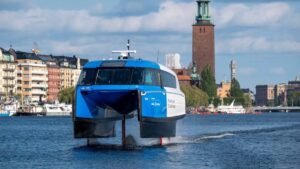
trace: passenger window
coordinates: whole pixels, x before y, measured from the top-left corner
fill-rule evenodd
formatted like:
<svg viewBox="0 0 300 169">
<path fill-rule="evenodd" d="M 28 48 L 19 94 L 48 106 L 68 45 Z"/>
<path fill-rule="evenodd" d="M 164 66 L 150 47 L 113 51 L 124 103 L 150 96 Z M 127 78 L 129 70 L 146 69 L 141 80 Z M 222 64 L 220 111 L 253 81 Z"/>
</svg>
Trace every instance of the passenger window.
<svg viewBox="0 0 300 169">
<path fill-rule="evenodd" d="M 144 83 L 145 85 L 149 85 L 160 86 L 160 80 L 159 71 L 157 70 L 149 69 L 145 69 L 144 72 Z"/>
<path fill-rule="evenodd" d="M 162 83 L 163 87 L 177 88 L 176 87 L 176 80 L 175 76 L 174 76 L 171 74 L 167 72 L 163 71 L 161 73 Z"/>
<path fill-rule="evenodd" d="M 78 81 L 78 85 L 90 85 L 94 84 L 96 73 L 97 73 L 97 69 L 86 69 L 82 70 L 82 71 Z"/>
<path fill-rule="evenodd" d="M 143 84 L 143 69 L 141 69 L 137 68 L 136 70 L 135 68 L 132 74 L 132 81 L 131 85 L 132 84 L 138 85 Z"/>
<path fill-rule="evenodd" d="M 127 69 L 123 68 L 119 69 L 115 68 L 110 68 L 108 69 L 99 69 L 96 81 L 97 86 L 98 85 L 110 85 L 108 84 L 115 85 L 123 85 L 130 84 L 130 80 L 132 71 L 131 69 Z"/>
</svg>

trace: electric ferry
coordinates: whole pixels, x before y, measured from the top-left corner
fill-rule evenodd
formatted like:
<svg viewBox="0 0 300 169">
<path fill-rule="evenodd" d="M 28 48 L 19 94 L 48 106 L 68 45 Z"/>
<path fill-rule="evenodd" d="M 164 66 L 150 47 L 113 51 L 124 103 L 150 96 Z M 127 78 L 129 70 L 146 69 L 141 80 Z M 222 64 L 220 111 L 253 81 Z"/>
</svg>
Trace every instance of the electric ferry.
<svg viewBox="0 0 300 169">
<path fill-rule="evenodd" d="M 176 121 L 185 116 L 185 96 L 180 89 L 179 83 L 176 74 L 168 68 L 160 64 L 154 62 L 141 59 L 135 59 L 130 57 L 130 53 L 136 53 L 128 48 L 128 50 L 122 51 L 114 51 L 122 54 L 117 60 L 104 60 L 88 62 L 83 68 L 75 90 L 75 99 L 73 106 L 74 138 L 94 138 L 115 137 L 115 127 L 118 120 L 122 120 L 122 144 L 126 145 L 126 125 L 125 121 L 132 118 L 138 120 L 139 134 L 140 138 L 158 138 L 162 141 L 162 138 L 176 137 Z"/>
</svg>

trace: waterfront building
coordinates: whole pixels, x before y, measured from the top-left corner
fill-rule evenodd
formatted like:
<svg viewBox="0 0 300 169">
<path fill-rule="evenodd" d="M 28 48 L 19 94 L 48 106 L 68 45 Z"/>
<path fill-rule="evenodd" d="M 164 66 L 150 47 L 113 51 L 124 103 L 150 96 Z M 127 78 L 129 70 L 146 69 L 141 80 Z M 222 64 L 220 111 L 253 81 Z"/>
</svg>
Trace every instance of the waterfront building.
<svg viewBox="0 0 300 169">
<path fill-rule="evenodd" d="M 225 81 L 221 82 L 218 86 L 217 91 L 217 95 L 222 101 L 222 99 L 230 96 L 231 83 L 229 82 L 223 82 Z"/>
<path fill-rule="evenodd" d="M 166 54 L 166 66 L 172 69 L 181 69 L 180 58 L 180 54 L 176 53 L 168 53 L 170 54 Z"/>
<path fill-rule="evenodd" d="M 52 55 L 39 55 L 39 57 L 45 64 L 46 62 L 48 73 L 48 83 L 47 98 L 47 102 L 55 102 L 57 99 L 58 101 L 58 95 L 60 87 L 60 70 L 56 60 Z"/>
<path fill-rule="evenodd" d="M 15 56 L 9 51 L 7 51 L 2 48 L 0 48 L 0 99 L 3 100 L 7 100 L 15 94 L 16 94 L 16 80 L 17 82 L 16 76 L 17 78 L 16 61 Z"/>
<path fill-rule="evenodd" d="M 176 74 L 180 84 L 184 84 L 189 85 L 191 84 L 191 78 L 189 74 L 189 70 L 185 68 L 181 68 L 183 69 L 172 69 L 175 73 Z"/>
<path fill-rule="evenodd" d="M 290 81 L 288 82 L 287 91 L 287 101 L 289 106 L 300 106 L 300 79 L 296 77 L 296 79 L 292 81 Z"/>
<path fill-rule="evenodd" d="M 214 75 L 215 75 L 215 54 L 214 33 L 214 25 L 212 24 L 209 9 L 209 4 L 210 0 L 197 0 L 198 9 L 197 10 L 196 22 L 193 25 L 192 46 L 192 61 L 196 63 L 198 72 L 201 73 L 205 66 L 208 65 L 210 66 L 212 70 Z"/>
<path fill-rule="evenodd" d="M 288 88 L 291 89 L 300 88 L 300 80 L 297 76 L 295 79 L 296 80 L 289 81 L 288 84 Z"/>
<path fill-rule="evenodd" d="M 236 79 L 237 79 L 237 65 L 235 60 L 231 60 L 230 65 L 231 76 L 231 80 Z"/>
<path fill-rule="evenodd" d="M 22 99 L 26 103 L 32 102 L 34 101 L 38 102 L 39 101 L 46 101 L 47 96 L 48 82 L 48 72 L 46 64 L 34 53 L 29 53 L 18 51 L 16 53 L 18 66 L 17 79 L 17 93 L 21 95 Z"/>
<path fill-rule="evenodd" d="M 59 66 L 60 76 L 60 90 L 70 87 L 72 87 L 76 85 L 83 65 L 89 61 L 86 59 L 81 59 L 78 57 L 72 56 L 74 57 L 59 56 L 55 56 L 57 60 Z"/>
<path fill-rule="evenodd" d="M 287 85 L 285 83 L 281 83 L 276 85 L 275 84 L 274 91 L 275 105 L 277 105 L 286 106 L 287 104 Z"/>
<path fill-rule="evenodd" d="M 0 49 L 0 98 L 1 99 L 17 94 L 21 96 L 22 103 L 38 102 L 41 101 L 53 102 L 57 100 L 59 91 L 66 88 L 75 86 L 77 83 L 83 65 L 89 61 L 86 59 L 81 59 L 75 56 L 71 57 L 64 56 L 42 55 L 35 51 L 31 53 L 19 51 L 15 51 L 11 48 L 7 51 L 1 48 Z"/>
<path fill-rule="evenodd" d="M 253 91 L 248 88 L 244 88 L 242 89 L 241 89 L 244 95 L 246 94 L 249 95 L 251 100 L 252 104 L 255 102 L 255 96 Z"/>
<path fill-rule="evenodd" d="M 274 85 L 257 85 L 256 88 L 256 93 L 255 97 L 256 105 L 259 106 L 274 106 Z"/>
</svg>

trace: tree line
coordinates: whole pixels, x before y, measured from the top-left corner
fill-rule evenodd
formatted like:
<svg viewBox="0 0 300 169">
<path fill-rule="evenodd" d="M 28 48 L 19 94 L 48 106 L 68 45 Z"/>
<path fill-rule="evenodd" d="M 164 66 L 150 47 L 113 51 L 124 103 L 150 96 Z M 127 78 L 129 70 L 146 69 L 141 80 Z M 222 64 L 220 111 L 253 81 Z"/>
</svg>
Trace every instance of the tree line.
<svg viewBox="0 0 300 169">
<path fill-rule="evenodd" d="M 193 107 L 206 106 L 209 104 L 214 104 L 214 106 L 219 106 L 222 102 L 222 101 L 217 95 L 217 87 L 214 75 L 211 68 L 208 64 L 207 67 L 206 65 L 201 73 L 201 80 L 200 85 L 196 86 L 192 85 L 181 84 L 181 89 L 184 93 L 186 97 L 186 103 L 188 107 Z M 252 104 L 251 97 L 250 99 L 250 94 L 244 94 L 241 89 L 238 80 L 234 78 L 231 82 L 230 93 L 227 97 L 223 99 L 223 104 L 230 104 L 234 99 L 236 104 L 240 104 L 244 106 L 245 107 L 250 107 Z"/>
</svg>

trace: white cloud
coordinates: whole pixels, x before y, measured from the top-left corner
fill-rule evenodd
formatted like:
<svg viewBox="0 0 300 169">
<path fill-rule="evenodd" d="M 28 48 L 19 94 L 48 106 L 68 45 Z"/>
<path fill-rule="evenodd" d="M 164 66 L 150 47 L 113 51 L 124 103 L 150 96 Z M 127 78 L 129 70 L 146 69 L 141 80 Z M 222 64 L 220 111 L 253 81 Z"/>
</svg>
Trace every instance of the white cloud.
<svg viewBox="0 0 300 169">
<path fill-rule="evenodd" d="M 218 10 L 213 10 L 214 19 L 219 27 L 232 26 L 268 26 L 276 24 L 279 24 L 289 12 L 290 9 L 287 3 L 281 2 L 275 2 L 271 3 L 264 3 L 252 5 L 240 4 L 231 4 L 222 8 Z"/>
<path fill-rule="evenodd" d="M 191 31 L 191 26 L 193 22 L 196 9 L 196 6 L 194 2 L 192 3 L 177 3 L 169 1 L 166 2 L 162 4 L 161 5 L 159 11 L 154 13 L 151 13 L 142 17 L 143 27 L 144 30 L 155 31 L 162 31 L 160 30 L 167 31 L 180 31 L 184 32 Z"/>
<path fill-rule="evenodd" d="M 159 11 L 140 16 L 118 17 L 107 18 L 101 16 L 91 15 L 90 11 L 82 10 L 75 11 L 69 10 L 43 10 L 39 8 L 35 8 L 27 10 L 17 11 L 0 11 L 0 19 L 4 24 L 0 24 L 0 29 L 20 31 L 29 30 L 44 32 L 51 30 L 60 31 L 64 30 L 66 31 L 70 30 L 79 33 L 115 32 L 126 32 L 149 31 L 190 31 L 193 18 L 193 12 L 195 7 L 195 3 L 177 3 L 168 1 L 161 4 Z M 95 6 L 101 10 L 101 5 Z"/>
<path fill-rule="evenodd" d="M 264 37 L 258 37 L 245 36 L 241 37 L 238 37 L 230 39 L 224 39 L 226 40 L 221 39 L 218 41 L 216 41 L 216 52 L 219 53 L 230 53 L 234 54 L 239 53 L 255 53 L 259 52 L 274 53 L 300 52 L 300 42 L 293 40 L 278 40 L 276 41 L 267 39 Z"/>
<path fill-rule="evenodd" d="M 27 10 L 11 11 L 0 11 L 0 19 L 4 24 L 0 24 L 0 29 L 13 30 L 21 31 L 26 30 L 46 31 L 51 30 L 71 30 L 80 33 L 113 32 L 125 32 L 148 31 L 165 31 L 190 32 L 196 11 L 196 2 L 191 2 L 187 3 L 183 2 L 164 1 L 160 6 L 158 11 L 143 15 L 138 16 L 118 17 L 105 17 L 92 14 L 93 10 L 89 11 L 85 10 L 45 10 L 38 8 L 32 8 Z M 240 26 L 266 26 L 276 24 L 278 24 L 289 11 L 289 7 L 286 3 L 280 2 L 273 3 L 265 3 L 253 5 L 237 4 L 231 4 L 219 9 L 212 9 L 213 17 L 218 28 L 235 25 Z M 98 11 L 103 11 L 103 6 L 100 4 L 96 4 L 94 8 Z"/>
<path fill-rule="evenodd" d="M 89 10 L 46 10 L 34 7 L 26 10 L 8 11 L 9 10 L 0 11 L 0 30 L 4 32 L 23 34 L 39 34 L 41 39 L 46 36 L 56 42 L 56 37 L 51 37 L 52 31 L 64 36 L 64 34 L 75 36 L 79 36 L 86 35 L 93 36 L 99 33 L 140 32 L 152 32 L 151 36 L 157 36 L 151 39 L 157 42 L 150 44 L 149 48 L 163 48 L 175 51 L 181 44 L 186 43 L 184 49 L 190 53 L 191 45 L 191 35 L 187 41 L 181 37 L 174 39 L 170 39 L 158 38 L 156 32 L 168 32 L 174 35 L 186 35 L 191 32 L 193 22 L 196 11 L 196 5 L 195 1 L 186 3 L 182 2 L 164 1 L 156 12 L 149 13 L 139 16 L 111 17 L 98 15 L 94 15 L 95 11 L 99 14 L 105 10 L 102 4 L 96 4 L 94 9 Z M 237 54 L 242 53 L 266 52 L 271 53 L 294 52 L 300 52 L 300 43 L 298 39 L 286 38 L 283 41 L 281 35 L 273 34 L 279 38 L 274 40 L 266 35 L 255 35 L 255 30 L 244 28 L 238 36 L 234 35 L 238 27 L 258 26 L 258 29 L 264 29 L 266 32 L 268 27 L 276 25 L 284 21 L 295 22 L 299 23 L 297 19 L 293 19 L 290 17 L 286 21 L 285 16 L 289 16 L 296 11 L 292 11 L 287 3 L 281 2 L 276 2 L 272 3 L 234 3 L 216 8 L 212 8 L 213 18 L 216 24 L 216 37 L 218 38 L 218 33 L 226 36 L 221 39 L 216 39 L 216 54 L 231 53 Z M 55 50 L 63 52 L 66 48 L 72 51 L 82 53 L 89 50 L 81 50 L 74 48 L 71 39 L 70 42 L 64 42 L 60 45 L 65 47 L 65 49 L 56 48 Z M 170 41 L 177 41 L 177 45 L 170 45 Z M 151 37 L 148 35 L 142 35 L 147 40 Z M 160 41 L 165 43 L 159 43 L 161 46 L 155 45 Z M 170 46 L 175 47 L 172 49 L 165 46 Z M 293 16 L 300 18 L 299 14 Z M 222 34 L 226 28 L 227 33 Z"/>
</svg>

